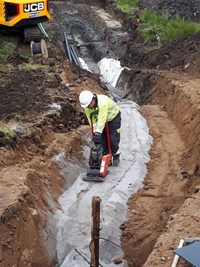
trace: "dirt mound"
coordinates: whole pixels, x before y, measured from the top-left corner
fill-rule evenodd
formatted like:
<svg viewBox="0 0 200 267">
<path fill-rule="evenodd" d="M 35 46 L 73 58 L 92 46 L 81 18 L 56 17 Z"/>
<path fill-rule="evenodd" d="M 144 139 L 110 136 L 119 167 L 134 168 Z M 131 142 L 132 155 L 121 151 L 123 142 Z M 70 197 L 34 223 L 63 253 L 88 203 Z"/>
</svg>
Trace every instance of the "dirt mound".
<svg viewBox="0 0 200 267">
<path fill-rule="evenodd" d="M 139 67 L 144 68 L 165 69 L 169 70 L 173 69 L 174 70 L 178 68 L 181 70 L 187 69 L 188 65 L 195 61 L 200 55 L 200 33 L 197 33 L 183 38 L 179 38 L 175 40 L 170 43 L 166 44 L 158 50 L 157 51 L 153 51 L 147 54 L 142 57 L 140 62 Z"/>
<path fill-rule="evenodd" d="M 12 118 L 16 115 L 20 116 L 24 116 L 26 115 L 30 116 L 30 114 L 34 115 L 34 113 L 41 112 L 47 110 L 48 105 L 51 103 L 51 99 L 47 92 L 49 84 L 46 78 L 43 69 L 39 70 L 25 71 L 14 70 L 11 72 L 7 72 L 4 77 L 5 81 L 3 86 L 1 86 L 0 91 L 1 89 L 2 100 L 0 106 L 0 114 L 1 112 L 0 118 L 3 119 L 8 120 Z M 54 78 L 54 85 L 51 81 L 51 87 L 53 88 L 58 86 L 58 82 Z M 25 117 L 22 119 L 25 120 Z"/>
<path fill-rule="evenodd" d="M 61 45 L 50 43 L 49 58 L 45 59 L 38 57 L 26 59 L 18 52 L 2 60 L 4 68 L 0 72 L 0 90 L 1 94 L 0 109 L 1 124 L 6 129 L 14 129 L 14 137 L 7 139 L 4 131 L 0 127 L 0 149 L 1 161 L 0 194 L 2 201 L 0 208 L 0 231 L 2 245 L 0 249 L 0 266 L 11 266 L 17 264 L 23 267 L 28 266 L 56 266 L 54 226 L 46 223 L 46 217 L 50 216 L 52 221 L 53 211 L 57 206 L 57 199 L 66 186 L 66 182 L 59 172 L 59 168 L 53 157 L 62 152 L 70 160 L 79 157 L 79 165 L 81 161 L 81 153 L 84 133 L 77 130 L 80 126 L 86 124 L 86 118 L 77 101 L 80 91 L 89 87 L 97 91 L 102 91 L 99 85 L 99 80 L 96 76 L 78 68 L 69 62 L 64 62 L 60 56 L 62 52 Z M 20 46 L 16 50 L 26 52 L 26 48 Z M 43 240 L 49 240 L 45 245 Z"/>
<path fill-rule="evenodd" d="M 76 128 L 84 122 L 84 115 L 77 108 L 77 95 L 75 94 L 71 95 L 68 87 L 64 84 L 62 82 L 58 72 L 55 73 L 53 69 L 48 64 L 38 64 L 37 61 L 30 63 L 24 63 L 25 61 L 23 57 L 14 55 L 9 57 L 7 61 L 17 67 L 12 68 L 5 73 L 2 79 L 2 84 L 0 87 L 1 98 L 0 107 L 0 118 L 4 123 L 6 125 L 12 125 L 15 130 L 15 133 L 12 138 L 7 138 L 5 133 L 1 130 L 0 142 L 0 146 L 16 146 L 17 143 L 22 142 L 23 136 L 31 135 L 26 128 L 36 125 L 39 127 L 52 124 L 55 131 L 65 132 L 70 130 Z"/>
<path fill-rule="evenodd" d="M 127 44 L 127 48 L 125 57 L 123 59 L 123 63 L 124 65 L 132 68 L 166 70 L 174 70 L 178 69 L 180 71 L 188 71 L 189 64 L 195 65 L 192 71 L 198 68 L 195 72 L 198 73 L 199 68 L 198 67 L 197 59 L 199 58 L 200 45 L 199 44 L 200 37 L 200 33 L 196 33 L 185 37 L 178 38 L 169 43 L 164 44 L 161 48 L 155 50 L 151 50 L 152 43 L 147 42 L 145 47 L 139 38 L 137 44 L 132 40 Z"/>
<path fill-rule="evenodd" d="M 23 63 L 28 63 L 28 59 L 21 56 L 19 56 L 21 55 L 17 53 L 13 53 L 13 54 L 7 57 L 6 61 L 9 63 L 14 64 L 12 65 L 16 66 Z"/>
</svg>

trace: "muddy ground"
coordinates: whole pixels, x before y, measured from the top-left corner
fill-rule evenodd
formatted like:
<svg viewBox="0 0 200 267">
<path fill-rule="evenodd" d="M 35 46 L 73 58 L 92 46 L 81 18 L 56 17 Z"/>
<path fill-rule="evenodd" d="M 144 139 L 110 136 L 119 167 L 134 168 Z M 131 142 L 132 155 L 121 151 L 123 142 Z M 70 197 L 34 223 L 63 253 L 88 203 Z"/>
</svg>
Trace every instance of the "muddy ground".
<svg viewBox="0 0 200 267">
<path fill-rule="evenodd" d="M 82 148 L 86 141 L 82 131 L 89 131 L 84 114 L 78 103 L 78 95 L 81 90 L 88 88 L 97 92 L 104 92 L 98 75 L 82 70 L 68 61 L 62 43 L 62 34 L 60 30 L 59 14 L 63 15 L 65 10 L 59 10 L 64 1 L 56 1 L 51 6 L 52 20 L 45 25 L 52 39 L 48 44 L 49 58 L 44 60 L 41 56 L 27 57 L 27 47 L 18 42 L 14 45 L 12 55 L 0 58 L 0 89 L 1 93 L 0 106 L 0 114 L 1 124 L 10 129 L 16 129 L 11 140 L 1 131 L 0 140 L 0 194 L 1 198 L 0 211 L 0 267 L 56 266 L 55 233 L 53 221 L 53 214 L 59 207 L 57 199 L 68 187 L 67 177 L 63 176 L 57 163 L 53 160 L 54 156 L 64 151 L 67 159 L 83 165 Z M 131 99 L 140 104 L 142 114 L 146 118 L 153 140 L 152 147 L 150 151 L 151 159 L 148 165 L 148 173 L 144 182 L 144 188 L 128 200 L 129 210 L 127 221 L 121 226 L 122 234 L 121 240 L 123 248 L 131 258 L 127 256 L 130 266 L 140 267 L 171 266 L 174 255 L 173 251 L 177 246 L 181 238 L 200 236 L 199 229 L 200 215 L 199 211 L 200 193 L 200 138 L 200 89 L 199 84 L 200 56 L 200 33 L 174 41 L 155 51 L 150 51 L 150 44 L 144 43 L 135 31 L 129 38 L 116 45 L 116 39 L 106 38 L 107 46 L 102 49 L 102 38 L 108 36 L 107 33 L 95 37 L 91 32 L 96 53 L 92 56 L 94 61 L 109 53 L 121 59 L 131 70 L 125 70 L 118 83 L 118 88 L 125 99 Z M 123 18 L 122 14 L 113 10 L 113 0 L 106 6 L 106 0 L 92 3 L 104 7 L 120 20 Z M 136 29 L 133 21 L 127 20 L 123 26 L 126 31 Z M 7 45 L 6 37 L 1 35 L 0 50 Z M 182 259 L 177 266 L 189 266 Z M 61 105 L 61 110 L 53 108 L 52 103 Z M 71 1 L 75 4 L 79 1 Z"/>
</svg>

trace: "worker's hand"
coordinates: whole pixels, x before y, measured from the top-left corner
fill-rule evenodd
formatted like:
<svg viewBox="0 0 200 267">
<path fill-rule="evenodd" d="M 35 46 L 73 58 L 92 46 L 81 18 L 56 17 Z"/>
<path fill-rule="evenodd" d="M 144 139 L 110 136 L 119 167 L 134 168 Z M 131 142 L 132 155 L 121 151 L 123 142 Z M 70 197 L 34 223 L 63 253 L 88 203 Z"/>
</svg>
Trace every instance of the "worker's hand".
<svg viewBox="0 0 200 267">
<path fill-rule="evenodd" d="M 101 133 L 97 132 L 95 132 L 93 136 L 93 141 L 96 146 L 101 144 L 102 142 L 102 137 Z"/>
</svg>

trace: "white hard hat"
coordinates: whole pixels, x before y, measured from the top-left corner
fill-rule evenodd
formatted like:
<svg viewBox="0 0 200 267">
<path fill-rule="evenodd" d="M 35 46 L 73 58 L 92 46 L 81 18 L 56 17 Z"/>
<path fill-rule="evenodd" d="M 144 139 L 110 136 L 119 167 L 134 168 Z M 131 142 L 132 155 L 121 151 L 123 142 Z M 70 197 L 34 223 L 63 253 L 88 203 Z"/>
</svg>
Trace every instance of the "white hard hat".
<svg viewBox="0 0 200 267">
<path fill-rule="evenodd" d="M 93 98 L 94 95 L 93 94 L 91 91 L 85 90 L 86 91 L 82 91 L 79 96 L 79 100 L 82 107 L 84 108 L 88 107 L 88 106 L 91 102 Z"/>
</svg>

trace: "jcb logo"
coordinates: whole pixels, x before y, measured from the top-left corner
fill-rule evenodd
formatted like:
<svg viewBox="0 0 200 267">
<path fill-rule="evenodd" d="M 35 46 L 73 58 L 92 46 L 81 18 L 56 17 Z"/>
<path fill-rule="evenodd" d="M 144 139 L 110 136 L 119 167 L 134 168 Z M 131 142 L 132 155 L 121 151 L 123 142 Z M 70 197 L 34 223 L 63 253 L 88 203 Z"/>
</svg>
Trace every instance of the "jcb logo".
<svg viewBox="0 0 200 267">
<path fill-rule="evenodd" d="M 40 3 L 36 3 L 26 4 L 24 6 L 24 12 L 33 12 L 40 11 L 44 10 L 44 2 L 38 2 Z"/>
</svg>

